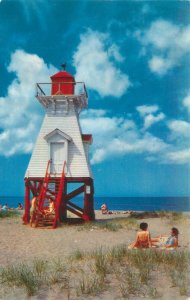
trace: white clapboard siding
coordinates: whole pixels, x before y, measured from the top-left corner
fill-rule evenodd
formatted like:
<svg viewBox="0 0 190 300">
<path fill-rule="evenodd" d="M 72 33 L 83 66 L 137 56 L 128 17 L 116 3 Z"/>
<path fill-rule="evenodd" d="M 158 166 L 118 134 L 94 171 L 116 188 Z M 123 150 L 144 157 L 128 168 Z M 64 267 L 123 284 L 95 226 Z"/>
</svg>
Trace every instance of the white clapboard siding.
<svg viewBox="0 0 190 300">
<path fill-rule="evenodd" d="M 38 137 L 26 172 L 25 177 L 44 177 L 47 163 L 50 158 L 49 144 L 47 142 L 44 137 L 51 132 L 56 129 L 58 129 L 68 135 L 73 140 L 68 142 L 68 150 L 67 173 L 66 177 L 92 177 L 92 176 L 88 159 L 88 150 L 83 143 L 81 135 L 81 131 L 78 118 L 73 105 L 71 105 L 67 114 L 46 114 Z"/>
</svg>

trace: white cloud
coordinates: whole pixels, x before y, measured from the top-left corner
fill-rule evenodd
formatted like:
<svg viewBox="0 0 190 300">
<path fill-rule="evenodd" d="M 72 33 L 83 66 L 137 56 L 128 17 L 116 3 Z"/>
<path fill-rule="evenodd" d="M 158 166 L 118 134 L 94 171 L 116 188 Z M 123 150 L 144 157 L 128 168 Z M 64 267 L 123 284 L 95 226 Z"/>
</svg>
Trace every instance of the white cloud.
<svg viewBox="0 0 190 300">
<path fill-rule="evenodd" d="M 84 117 L 87 116 L 92 118 L 95 117 L 102 117 L 106 115 L 107 113 L 107 111 L 102 109 L 87 109 L 89 110 L 85 110 L 81 112 L 80 116 Z"/>
<path fill-rule="evenodd" d="M 144 122 L 144 126 L 142 130 L 146 130 L 152 126 L 154 124 L 161 121 L 165 118 L 165 116 L 162 112 L 160 113 L 158 112 L 159 108 L 157 105 L 148 106 L 148 105 L 137 106 L 136 108 L 139 113 L 142 118 L 143 116 Z"/>
<path fill-rule="evenodd" d="M 188 122 L 184 120 L 171 120 L 167 122 L 167 125 L 170 131 L 169 138 L 170 141 L 172 141 L 173 145 L 169 151 L 168 151 L 163 159 L 163 163 L 180 164 L 189 164 L 190 162 L 190 122 Z M 190 98 L 188 94 L 182 102 L 185 108 L 189 110 L 190 104 Z"/>
<path fill-rule="evenodd" d="M 76 74 L 75 76 L 76 80 L 83 80 L 87 86 L 87 87 L 96 91 L 102 96 L 109 96 L 120 97 L 126 92 L 130 85 L 129 77 L 125 74 L 114 64 L 113 59 L 118 62 L 122 62 L 123 58 L 119 51 L 117 45 L 113 44 L 110 46 L 108 46 L 109 36 L 105 34 L 96 31 L 88 30 L 85 34 L 81 35 L 81 39 L 77 49 L 73 56 L 73 63 L 76 69 Z"/>
<path fill-rule="evenodd" d="M 148 62 L 149 67 L 152 72 L 163 77 L 167 72 L 181 63 L 181 59 L 188 53 L 190 52 L 190 26 L 177 26 L 171 22 L 160 19 L 161 20 L 154 21 L 148 29 L 143 32 L 141 31 L 136 32 L 136 36 L 142 44 L 143 49 L 146 48 L 146 53 L 148 52 L 151 56 Z"/>
<path fill-rule="evenodd" d="M 190 124 L 187 122 L 180 120 L 173 120 L 166 123 L 170 130 L 170 134 L 175 135 L 175 139 L 173 138 L 168 144 L 168 136 L 164 140 L 144 130 L 144 128 L 139 128 L 132 119 L 126 119 L 122 117 L 109 117 L 109 112 L 104 111 L 99 113 L 98 110 L 91 110 L 89 115 L 83 113 L 81 123 L 84 132 L 91 132 L 93 135 L 94 142 L 92 146 L 92 155 L 91 164 L 98 164 L 104 161 L 119 157 L 121 158 L 131 154 L 136 155 L 143 155 L 148 162 L 153 162 L 161 164 L 185 164 L 190 162 L 189 134 Z M 145 106 L 138 107 L 139 114 L 140 112 L 145 119 L 148 117 L 153 116 L 153 121 L 151 120 L 147 127 L 151 126 L 151 122 L 155 123 L 166 117 L 163 113 L 158 113 L 160 107 L 156 106 Z M 157 114 L 155 118 L 153 114 Z M 158 120 L 155 121 L 154 118 Z"/>
<path fill-rule="evenodd" d="M 190 135 L 190 123 L 183 120 L 168 120 L 165 115 L 161 112 L 158 105 L 143 105 L 135 107 L 143 121 L 143 125 L 139 127 L 133 120 L 133 116 L 131 113 L 127 118 L 112 116 L 109 111 L 94 109 L 88 111 L 81 114 L 82 119 L 81 124 L 84 131 L 93 133 L 94 142 L 92 146 L 92 156 L 91 163 L 96 164 L 100 163 L 103 161 L 112 159 L 117 157 L 121 158 L 131 154 L 143 156 L 148 162 L 152 162 L 160 164 L 184 164 L 189 163 Z M 166 128 L 165 138 L 163 140 L 147 131 L 152 125 L 161 121 L 166 120 L 163 124 Z M 188 102 L 186 97 L 183 103 L 187 104 Z"/>
<path fill-rule="evenodd" d="M 144 122 L 144 130 L 148 129 L 150 127 L 154 124 L 161 121 L 165 118 L 165 115 L 162 113 L 160 113 L 156 116 L 155 116 L 151 114 L 150 114 L 146 116 L 145 115 Z"/>
<path fill-rule="evenodd" d="M 21 7 L 23 14 L 24 17 L 28 23 L 32 23 L 33 21 L 34 16 L 35 14 L 35 19 L 38 23 L 37 24 L 41 26 L 43 30 L 48 30 L 47 21 L 49 17 L 49 14 L 51 10 L 49 3 L 45 0 L 36 1 L 32 1 L 20 0 L 16 2 L 19 6 L 19 10 Z"/>
<path fill-rule="evenodd" d="M 158 74 L 159 75 L 165 75 L 170 68 L 172 67 L 173 63 L 171 60 L 164 58 L 160 56 L 154 56 L 149 60 L 148 64 L 151 71 Z"/>
<path fill-rule="evenodd" d="M 0 126 L 1 130 L 0 137 L 0 155 L 10 156 L 16 153 L 27 153 L 31 152 L 41 120 L 40 112 L 40 107 L 35 98 L 35 82 L 47 82 L 49 76 L 56 72 L 56 69 L 52 66 L 47 66 L 43 60 L 43 59 L 34 54 L 29 54 L 21 50 L 17 50 L 12 54 L 10 63 L 7 71 L 15 73 L 15 78 L 9 86 L 5 97 L 0 97 Z"/>
<path fill-rule="evenodd" d="M 169 128 L 172 132 L 173 137 L 185 137 L 190 138 L 190 123 L 182 120 L 175 120 L 168 122 L 168 126 Z"/>
<path fill-rule="evenodd" d="M 108 159 L 115 157 L 120 157 L 125 156 L 129 154 L 143 154 L 148 155 L 152 154 L 156 155 L 162 153 L 169 146 L 165 142 L 149 133 L 142 133 L 137 127 L 133 120 L 129 120 L 124 118 L 112 117 L 108 117 L 105 113 L 104 116 L 99 117 L 97 112 L 97 114 L 92 116 L 88 115 L 82 117 L 81 124 L 84 131 L 91 132 L 94 138 L 94 142 L 92 150 L 93 155 L 91 161 L 94 165 Z"/>
<path fill-rule="evenodd" d="M 190 148 L 186 148 L 188 149 L 177 150 L 179 151 L 174 151 L 166 153 L 167 158 L 170 163 L 181 164 L 190 164 Z"/>
<path fill-rule="evenodd" d="M 120 54 L 119 49 L 117 45 L 113 44 L 113 45 L 109 47 L 108 52 L 108 56 L 110 57 L 114 57 L 114 59 L 118 62 L 122 62 L 124 61 L 124 57 Z"/>
<path fill-rule="evenodd" d="M 137 111 L 139 112 L 141 116 L 145 116 L 145 115 L 157 112 L 159 109 L 158 105 L 151 105 L 153 106 L 147 105 L 144 105 L 136 107 Z"/>
<path fill-rule="evenodd" d="M 184 98 L 183 103 L 184 107 L 187 109 L 189 114 L 190 114 L 190 94 L 189 94 Z"/>
</svg>

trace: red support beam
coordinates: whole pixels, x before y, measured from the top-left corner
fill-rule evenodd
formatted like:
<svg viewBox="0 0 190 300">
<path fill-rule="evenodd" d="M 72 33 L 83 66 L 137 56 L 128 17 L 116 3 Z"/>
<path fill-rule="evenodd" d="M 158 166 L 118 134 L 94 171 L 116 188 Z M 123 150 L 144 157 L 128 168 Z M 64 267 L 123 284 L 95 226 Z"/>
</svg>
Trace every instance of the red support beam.
<svg viewBox="0 0 190 300">
<path fill-rule="evenodd" d="M 78 206 L 75 204 L 69 201 L 67 201 L 67 205 L 69 205 L 75 209 L 81 212 L 82 213 L 83 213 L 83 209 Z"/>
<path fill-rule="evenodd" d="M 65 196 L 65 200 L 66 202 L 75 197 L 81 193 L 85 192 L 84 191 L 85 185 L 82 185 L 82 186 L 71 192 Z"/>
<path fill-rule="evenodd" d="M 93 193 L 94 195 L 93 180 L 90 185 L 85 185 L 85 189 L 84 202 L 84 211 L 83 216 L 82 218 L 86 221 L 91 221 L 95 219 L 94 208 L 94 204 Z"/>
<path fill-rule="evenodd" d="M 67 205 L 67 210 L 71 212 L 81 218 L 83 218 L 83 215 L 79 212 L 72 208 L 68 206 Z"/>
<path fill-rule="evenodd" d="M 61 209 L 61 218 L 60 216 L 61 221 L 66 220 L 67 218 L 67 212 L 66 201 L 67 187 L 67 183 L 65 179 L 64 183 L 64 187 L 62 196 Z"/>
<path fill-rule="evenodd" d="M 25 181 L 25 210 L 24 214 L 23 219 L 24 224 L 28 224 L 30 220 L 30 193 L 29 182 L 27 181 Z"/>
</svg>

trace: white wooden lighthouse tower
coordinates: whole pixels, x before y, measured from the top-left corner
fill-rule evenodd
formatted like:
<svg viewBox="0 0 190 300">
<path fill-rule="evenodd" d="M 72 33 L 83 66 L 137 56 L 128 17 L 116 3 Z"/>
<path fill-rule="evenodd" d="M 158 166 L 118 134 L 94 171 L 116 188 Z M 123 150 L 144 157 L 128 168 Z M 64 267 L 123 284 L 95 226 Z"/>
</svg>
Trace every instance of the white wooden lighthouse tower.
<svg viewBox="0 0 190 300">
<path fill-rule="evenodd" d="M 25 212 L 23 217 L 24 223 L 28 224 L 29 220 L 30 201 L 33 196 L 37 197 L 39 206 L 35 221 L 37 226 L 41 225 L 50 224 L 55 228 L 59 222 L 67 218 L 67 211 L 69 211 L 86 221 L 94 219 L 93 194 L 94 193 L 93 182 L 88 155 L 89 146 L 92 142 L 92 135 L 82 133 L 79 121 L 79 112 L 88 106 L 88 97 L 84 82 L 76 82 L 73 76 L 64 70 L 54 74 L 51 78 L 51 83 L 37 83 L 37 93 L 36 97 L 40 103 L 45 109 L 45 117 L 36 142 L 25 176 Z M 55 213 L 50 217 L 46 218 L 44 213 L 50 201 L 54 203 L 55 209 Z M 84 204 L 81 208 L 73 202 L 73 198 L 77 196 L 83 192 Z M 72 192 L 67 193 L 69 183 L 77 183 L 77 187 Z M 78 187 L 79 183 L 82 184 Z"/>
</svg>

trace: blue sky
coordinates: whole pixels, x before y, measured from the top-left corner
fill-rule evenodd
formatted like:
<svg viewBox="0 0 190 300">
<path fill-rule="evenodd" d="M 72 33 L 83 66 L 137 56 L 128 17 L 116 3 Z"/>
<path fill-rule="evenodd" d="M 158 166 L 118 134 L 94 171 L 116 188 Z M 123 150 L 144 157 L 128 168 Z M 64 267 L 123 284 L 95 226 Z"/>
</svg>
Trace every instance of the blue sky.
<svg viewBox="0 0 190 300">
<path fill-rule="evenodd" d="M 59 69 L 62 62 L 67 61 L 67 70 L 76 76 L 76 80 L 85 81 L 89 95 L 89 109 L 80 114 L 83 132 L 93 133 L 94 141 L 91 151 L 91 161 L 95 182 L 96 196 L 190 196 L 190 124 L 189 120 L 190 110 L 189 64 L 190 58 L 190 1 L 180 1 L 50 1 L 0 0 L 0 7 L 0 166 L 0 195 L 17 196 L 25 194 L 23 178 L 45 112 L 35 98 L 35 82 L 49 82 L 49 77 Z"/>
</svg>

